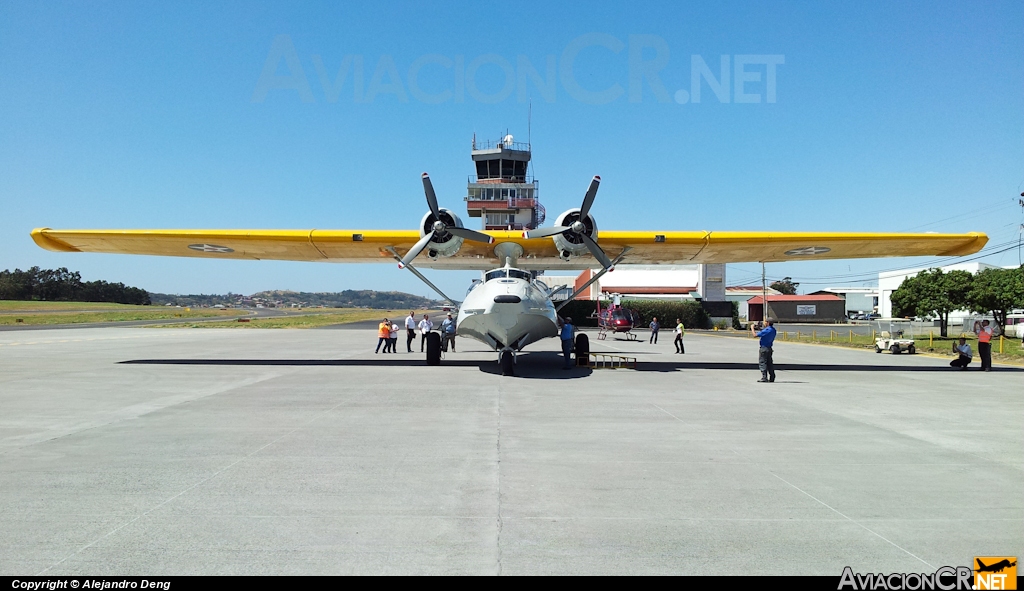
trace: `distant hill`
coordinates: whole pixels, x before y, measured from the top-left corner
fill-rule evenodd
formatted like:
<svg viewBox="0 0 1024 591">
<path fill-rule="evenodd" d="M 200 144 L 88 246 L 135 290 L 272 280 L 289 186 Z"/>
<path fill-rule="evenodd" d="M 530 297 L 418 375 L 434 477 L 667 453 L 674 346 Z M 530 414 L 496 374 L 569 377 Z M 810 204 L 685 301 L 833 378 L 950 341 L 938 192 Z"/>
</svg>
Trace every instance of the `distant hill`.
<svg viewBox="0 0 1024 591">
<path fill-rule="evenodd" d="M 176 305 L 194 307 L 205 307 L 218 305 L 231 306 L 251 306 L 260 305 L 278 307 L 290 307 L 294 304 L 309 307 L 392 309 L 436 309 L 447 304 L 441 301 L 396 291 L 381 292 L 370 290 L 347 290 L 339 292 L 300 292 L 284 290 L 262 291 L 248 296 L 230 293 L 222 295 L 214 294 L 194 294 L 184 295 L 149 293 L 153 305 Z"/>
<path fill-rule="evenodd" d="M 311 292 L 279 291 L 275 290 L 256 293 L 251 296 L 254 300 L 258 298 L 270 301 L 282 301 L 285 305 L 298 304 L 309 306 L 342 307 L 359 307 L 377 309 L 392 309 L 401 308 L 418 309 L 437 308 L 447 304 L 444 302 L 397 291 L 380 292 L 371 290 L 347 290 L 339 292 Z"/>
<path fill-rule="evenodd" d="M 153 305 L 179 305 L 185 307 L 208 307 L 216 305 L 235 306 L 242 296 L 239 294 L 234 294 L 230 293 L 222 295 L 212 294 L 191 294 L 185 295 L 148 292 L 151 301 Z"/>
</svg>

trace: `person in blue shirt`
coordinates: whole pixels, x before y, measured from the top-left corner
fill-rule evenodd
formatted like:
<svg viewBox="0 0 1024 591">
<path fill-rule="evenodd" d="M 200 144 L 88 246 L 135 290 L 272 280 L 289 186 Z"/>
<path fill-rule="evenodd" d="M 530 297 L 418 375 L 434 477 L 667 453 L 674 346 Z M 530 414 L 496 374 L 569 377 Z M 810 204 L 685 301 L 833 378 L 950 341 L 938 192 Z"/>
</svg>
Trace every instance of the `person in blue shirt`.
<svg viewBox="0 0 1024 591">
<path fill-rule="evenodd" d="M 571 357 L 573 346 L 575 332 L 571 317 L 567 317 L 563 319 L 560 334 L 562 349 L 565 358 L 565 362 L 563 369 L 568 370 L 572 368 Z"/>
<path fill-rule="evenodd" d="M 455 345 L 455 339 L 457 326 L 452 314 L 453 313 L 448 313 L 446 319 L 441 323 L 442 350 L 447 352 L 449 344 L 450 344 L 452 352 L 456 352 Z"/>
<path fill-rule="evenodd" d="M 759 358 L 758 365 L 763 377 L 757 381 L 763 383 L 774 382 L 776 377 L 774 369 L 773 358 L 773 345 L 777 332 L 773 325 L 774 321 L 771 319 L 766 320 L 764 328 L 757 330 L 756 324 L 751 324 L 751 330 L 754 335 L 759 338 Z"/>
</svg>

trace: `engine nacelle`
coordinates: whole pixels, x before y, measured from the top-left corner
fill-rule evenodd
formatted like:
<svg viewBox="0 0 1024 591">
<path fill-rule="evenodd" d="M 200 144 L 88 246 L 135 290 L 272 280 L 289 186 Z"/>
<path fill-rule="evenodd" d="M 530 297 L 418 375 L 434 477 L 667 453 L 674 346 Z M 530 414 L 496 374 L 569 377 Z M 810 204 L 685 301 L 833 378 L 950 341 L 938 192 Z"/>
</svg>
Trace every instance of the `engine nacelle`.
<svg viewBox="0 0 1024 591">
<path fill-rule="evenodd" d="M 424 252 L 429 258 L 448 257 L 458 253 L 463 243 L 464 239 L 445 231 L 432 239 Z M 446 227 L 464 227 L 459 217 L 452 211 L 441 207 L 439 211 L 442 221 Z M 435 220 L 433 213 L 428 211 L 421 221 L 420 230 L 420 238 L 432 232 Z"/>
<path fill-rule="evenodd" d="M 552 237 L 561 258 L 567 261 L 573 257 L 589 253 L 587 246 L 579 235 L 569 230 Z M 598 236 L 598 230 L 596 222 L 593 216 L 589 214 L 584 220 L 580 219 L 580 208 L 575 208 L 562 213 L 556 220 L 554 225 L 570 227 L 578 221 L 582 223 L 586 234 L 597 242 Z"/>
</svg>

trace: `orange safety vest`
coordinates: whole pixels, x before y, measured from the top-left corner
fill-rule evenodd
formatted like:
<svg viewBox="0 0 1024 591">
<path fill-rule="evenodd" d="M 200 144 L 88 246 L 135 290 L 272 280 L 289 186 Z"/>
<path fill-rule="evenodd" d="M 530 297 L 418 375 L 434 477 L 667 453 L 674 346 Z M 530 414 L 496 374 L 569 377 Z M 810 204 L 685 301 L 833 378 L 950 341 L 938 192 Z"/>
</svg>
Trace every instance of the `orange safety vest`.
<svg viewBox="0 0 1024 591">
<path fill-rule="evenodd" d="M 990 327 L 982 327 L 978 334 L 978 339 L 979 343 L 990 343 L 992 336 L 992 331 Z"/>
<path fill-rule="evenodd" d="M 388 324 L 383 322 L 379 324 L 378 331 L 378 336 L 381 338 L 389 338 L 390 328 Z"/>
</svg>

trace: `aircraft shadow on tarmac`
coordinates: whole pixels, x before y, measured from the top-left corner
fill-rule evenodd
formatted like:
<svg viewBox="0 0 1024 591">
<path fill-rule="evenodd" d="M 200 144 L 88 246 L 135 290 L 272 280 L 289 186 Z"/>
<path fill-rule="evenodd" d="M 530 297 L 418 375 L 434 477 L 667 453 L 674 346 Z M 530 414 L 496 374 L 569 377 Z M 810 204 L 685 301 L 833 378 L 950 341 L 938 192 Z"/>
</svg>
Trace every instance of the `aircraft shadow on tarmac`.
<svg viewBox="0 0 1024 591">
<path fill-rule="evenodd" d="M 960 373 L 952 368 L 945 364 L 933 366 L 910 366 L 859 364 L 821 364 L 775 363 L 773 368 L 777 371 L 791 371 L 795 372 L 806 371 L 818 372 L 823 371 L 846 372 L 941 372 Z M 642 361 L 637 364 L 637 371 L 651 371 L 666 372 L 690 369 L 758 371 L 758 364 L 754 362 L 707 362 L 703 361 L 687 362 L 652 362 Z M 992 372 L 1015 371 L 1024 371 L 1024 368 L 994 367 Z M 969 368 L 969 370 L 977 371 L 977 368 Z"/>
<path fill-rule="evenodd" d="M 142 359 L 122 361 L 118 364 L 203 366 L 316 366 L 339 367 L 428 367 L 425 360 L 420 356 L 415 356 L 383 354 L 372 358 L 354 359 L 237 359 L 217 358 L 195 359 Z M 576 379 L 588 376 L 594 371 L 590 368 L 575 367 L 570 370 L 563 370 L 563 357 L 559 354 L 548 352 L 520 353 L 515 370 L 515 378 L 534 379 Z M 489 361 L 459 359 L 448 356 L 443 360 L 439 369 L 446 367 L 477 367 L 481 372 L 500 375 L 500 369 L 496 361 Z"/>
<path fill-rule="evenodd" d="M 323 366 L 346 367 L 427 367 L 425 360 L 421 357 L 381 355 L 372 358 L 356 359 L 238 359 L 218 358 L 196 359 L 142 359 L 121 361 L 120 364 L 208 366 Z M 591 375 L 593 369 L 576 367 L 568 371 L 562 369 L 563 359 L 561 355 L 551 352 L 520 353 L 516 369 L 516 377 L 528 379 L 575 379 Z M 868 364 L 810 364 L 776 363 L 775 371 L 798 372 L 891 372 L 898 373 L 939 372 L 962 373 L 944 364 L 931 366 L 876 365 Z M 750 362 L 667 361 L 638 361 L 636 371 L 657 372 L 672 372 L 688 370 L 758 371 L 757 363 Z M 499 375 L 500 370 L 496 362 L 453 358 L 448 355 L 439 367 L 478 367 L 482 372 Z M 1024 368 L 1004 367 L 993 367 L 992 372 L 1023 372 Z"/>
</svg>

